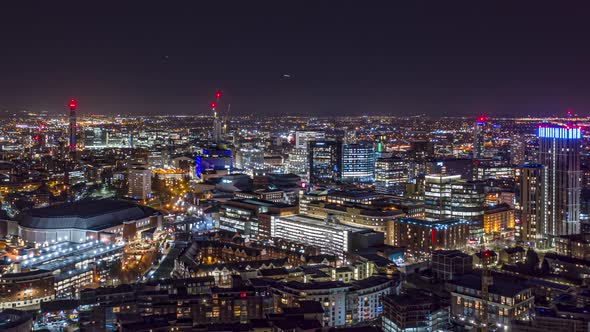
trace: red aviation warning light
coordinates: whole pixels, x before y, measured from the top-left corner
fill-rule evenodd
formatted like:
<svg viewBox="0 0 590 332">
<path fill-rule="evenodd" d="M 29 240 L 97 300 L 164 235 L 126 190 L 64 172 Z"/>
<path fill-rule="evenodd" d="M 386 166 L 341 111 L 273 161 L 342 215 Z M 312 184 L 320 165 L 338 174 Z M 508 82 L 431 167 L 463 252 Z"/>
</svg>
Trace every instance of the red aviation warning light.
<svg viewBox="0 0 590 332">
<path fill-rule="evenodd" d="M 77 103 L 75 99 L 71 99 L 69 102 L 68 106 L 70 110 L 76 110 L 77 106 Z"/>
<path fill-rule="evenodd" d="M 221 91 L 217 91 L 215 94 L 216 99 L 220 99 L 222 95 Z"/>
<path fill-rule="evenodd" d="M 482 115 L 482 116 L 477 117 L 477 120 L 475 120 L 479 123 L 485 123 L 487 121 L 487 117 Z"/>
<path fill-rule="evenodd" d="M 210 106 L 213 110 L 216 106 L 216 103 L 211 103 Z"/>
</svg>

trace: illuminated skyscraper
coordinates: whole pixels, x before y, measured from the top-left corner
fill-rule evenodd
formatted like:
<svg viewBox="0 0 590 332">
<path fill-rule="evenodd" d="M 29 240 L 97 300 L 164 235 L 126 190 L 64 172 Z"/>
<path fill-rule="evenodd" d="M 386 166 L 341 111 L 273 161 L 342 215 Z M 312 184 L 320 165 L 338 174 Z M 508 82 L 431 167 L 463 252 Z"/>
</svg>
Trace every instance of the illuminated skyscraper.
<svg viewBox="0 0 590 332">
<path fill-rule="evenodd" d="M 485 127 L 488 119 L 484 116 L 478 116 L 475 122 L 474 129 L 473 157 L 476 159 L 479 159 L 483 157 L 484 141 Z"/>
<path fill-rule="evenodd" d="M 237 151 L 236 156 L 236 167 L 240 168 L 248 174 L 253 174 L 255 170 L 260 170 L 264 168 L 264 153 L 261 149 L 255 148 L 245 148 L 243 147 Z"/>
<path fill-rule="evenodd" d="M 76 160 L 76 146 L 77 148 L 76 135 L 77 128 L 76 115 L 77 103 L 75 99 L 71 99 L 68 105 L 70 110 L 69 117 L 69 152 L 71 160 Z"/>
<path fill-rule="evenodd" d="M 452 183 L 461 179 L 461 175 L 451 175 L 433 174 L 425 176 L 425 191 L 424 195 L 425 213 L 426 220 L 441 220 L 451 218 L 452 215 L 451 210 Z"/>
<path fill-rule="evenodd" d="M 354 144 L 343 144 L 342 149 L 342 181 L 372 182 L 374 177 L 375 165 L 375 152 L 373 144 L 363 143 L 358 143 Z"/>
<path fill-rule="evenodd" d="M 151 171 L 147 168 L 143 166 L 135 165 L 130 167 L 128 173 L 128 195 L 134 199 L 147 200 L 151 195 Z"/>
<path fill-rule="evenodd" d="M 539 163 L 545 166 L 543 181 L 544 210 L 543 224 L 538 231 L 543 235 L 550 238 L 555 236 L 575 234 L 580 234 L 580 201 L 581 187 L 580 150 L 582 139 L 581 127 L 575 126 L 557 126 L 541 125 L 537 132 L 539 139 Z"/>
<path fill-rule="evenodd" d="M 544 205 L 543 201 L 544 197 L 543 192 L 543 180 L 544 166 L 539 164 L 527 164 L 521 166 L 516 169 L 515 211 L 516 237 L 523 242 L 529 242 L 533 244 L 537 241 L 539 233 L 539 228 L 543 223 L 542 219 L 545 214 L 543 211 Z"/>
<path fill-rule="evenodd" d="M 307 148 L 303 149 L 299 148 L 295 148 L 288 154 L 287 167 L 287 173 L 292 173 L 300 176 L 303 181 L 308 181 L 309 172 L 308 171 L 309 167 L 308 158 Z"/>
<path fill-rule="evenodd" d="M 512 142 L 510 146 L 510 159 L 512 165 L 519 165 L 524 164 L 527 159 L 526 148 L 526 142 L 523 137 L 519 136 L 520 135 L 516 135 L 512 137 Z"/>
<path fill-rule="evenodd" d="M 399 158 L 378 158 L 375 164 L 375 191 L 379 193 L 403 196 L 406 191 L 406 185 L 409 181 L 409 163 Z"/>
<path fill-rule="evenodd" d="M 308 142 L 308 155 L 310 178 L 310 183 L 315 184 L 334 182 L 340 180 L 342 172 L 341 162 L 342 150 L 342 142 L 335 140 L 323 140 L 321 141 L 312 141 Z"/>
<path fill-rule="evenodd" d="M 452 183 L 451 188 L 451 192 L 450 209 L 452 218 L 465 219 L 475 221 L 482 221 L 484 216 L 484 184 L 481 182 L 460 180 Z"/>
</svg>

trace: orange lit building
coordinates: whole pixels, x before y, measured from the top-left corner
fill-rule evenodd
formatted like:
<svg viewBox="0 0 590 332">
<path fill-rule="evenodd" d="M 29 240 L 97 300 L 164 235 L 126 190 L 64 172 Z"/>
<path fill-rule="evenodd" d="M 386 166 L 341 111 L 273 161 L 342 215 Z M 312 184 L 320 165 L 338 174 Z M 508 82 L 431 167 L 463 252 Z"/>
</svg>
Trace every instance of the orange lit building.
<svg viewBox="0 0 590 332">
<path fill-rule="evenodd" d="M 490 234 L 502 231 L 502 230 L 513 229 L 515 225 L 514 210 L 507 204 L 500 204 L 493 207 L 485 209 L 484 214 L 484 230 L 486 234 Z"/>
</svg>

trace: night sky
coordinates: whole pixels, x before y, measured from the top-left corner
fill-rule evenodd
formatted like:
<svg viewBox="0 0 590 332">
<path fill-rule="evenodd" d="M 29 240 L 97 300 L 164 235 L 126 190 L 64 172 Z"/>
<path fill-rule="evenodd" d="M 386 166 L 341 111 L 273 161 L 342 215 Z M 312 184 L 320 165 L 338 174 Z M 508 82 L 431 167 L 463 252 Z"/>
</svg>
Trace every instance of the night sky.
<svg viewBox="0 0 590 332">
<path fill-rule="evenodd" d="M 317 115 L 351 114 L 432 115 L 541 115 L 560 114 L 570 107 L 576 113 L 590 116 L 590 9 L 587 2 L 558 1 L 342 1 L 174 1 L 144 2 L 143 1 L 30 1 L 4 1 L 0 6 L 0 109 L 63 112 L 70 97 L 78 98 L 81 113 L 188 114 L 206 114 L 215 90 L 221 89 L 234 114 L 251 113 Z"/>
</svg>

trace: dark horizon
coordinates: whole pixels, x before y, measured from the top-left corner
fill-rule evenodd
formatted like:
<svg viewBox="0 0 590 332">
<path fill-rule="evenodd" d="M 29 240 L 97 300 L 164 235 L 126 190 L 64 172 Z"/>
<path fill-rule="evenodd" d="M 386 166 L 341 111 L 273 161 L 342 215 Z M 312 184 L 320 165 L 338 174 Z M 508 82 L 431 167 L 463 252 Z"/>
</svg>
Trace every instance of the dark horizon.
<svg viewBox="0 0 590 332">
<path fill-rule="evenodd" d="M 313 2 L 221 2 L 204 5 L 196 2 L 149 4 L 138 2 L 89 4 L 80 2 L 37 3 L 34 7 L 18 2 L 4 4 L 0 17 L 2 48 L 0 55 L 0 110 L 17 110 L 65 112 L 69 98 L 78 98 L 81 114 L 209 114 L 208 106 L 218 88 L 224 92 L 222 108 L 231 103 L 232 114 L 285 114 L 319 116 L 342 115 L 392 115 L 469 116 L 483 113 L 492 116 L 561 115 L 568 109 L 583 116 L 589 115 L 588 78 L 590 47 L 586 40 L 590 25 L 585 16 L 589 5 L 585 3 L 561 3 L 557 6 L 532 1 L 491 3 L 419 1 L 409 3 Z"/>
</svg>

